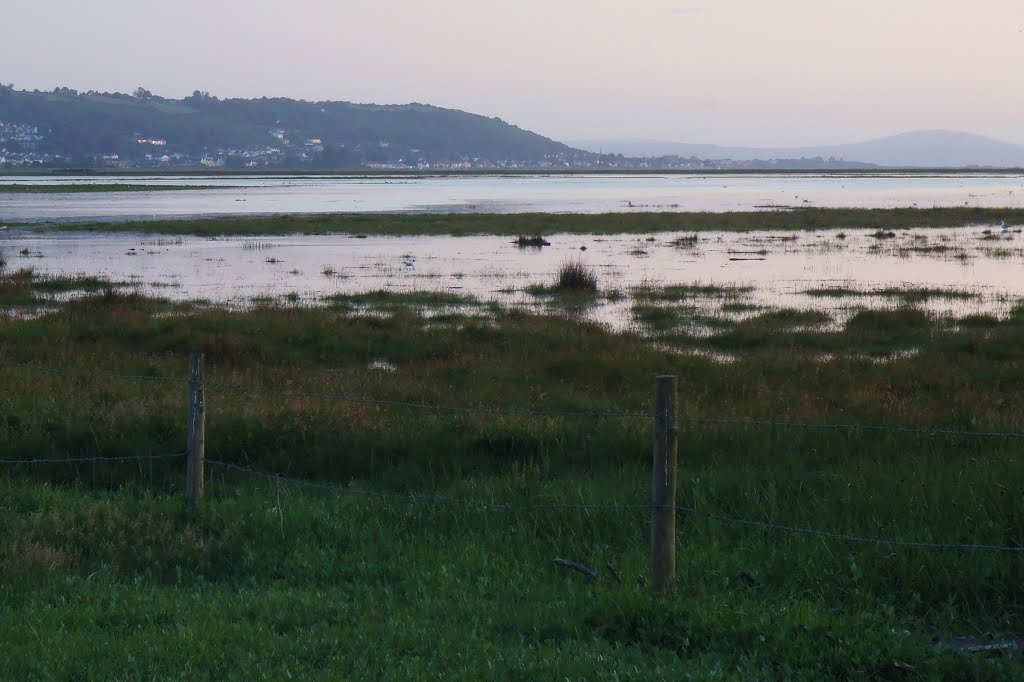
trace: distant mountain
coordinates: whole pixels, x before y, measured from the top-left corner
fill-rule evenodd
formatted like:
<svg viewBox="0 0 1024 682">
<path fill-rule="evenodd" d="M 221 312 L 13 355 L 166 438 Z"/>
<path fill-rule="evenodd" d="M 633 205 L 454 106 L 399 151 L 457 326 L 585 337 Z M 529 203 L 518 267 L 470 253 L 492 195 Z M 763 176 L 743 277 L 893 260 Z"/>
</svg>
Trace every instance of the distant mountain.
<svg viewBox="0 0 1024 682">
<path fill-rule="evenodd" d="M 139 88 L 134 94 L 79 92 L 62 87 L 50 92 L 19 91 L 9 86 L 0 86 L 0 158 L 58 158 L 60 162 L 85 165 L 100 159 L 110 165 L 148 162 L 178 165 L 273 165 L 354 168 L 375 164 L 456 164 L 472 162 L 540 164 L 554 157 L 593 156 L 494 118 L 421 104 L 386 106 L 333 101 L 311 102 L 280 98 L 222 99 L 200 92 L 180 100 L 161 98 Z"/>
<path fill-rule="evenodd" d="M 684 158 L 727 159 L 736 161 L 813 158 L 833 158 L 890 167 L 1024 167 L 1024 145 L 1013 144 L 969 133 L 935 130 L 927 130 L 901 134 L 860 143 L 813 147 L 767 148 L 732 147 L 647 140 L 580 140 L 569 144 L 590 151 L 645 157 L 679 156 Z"/>
</svg>

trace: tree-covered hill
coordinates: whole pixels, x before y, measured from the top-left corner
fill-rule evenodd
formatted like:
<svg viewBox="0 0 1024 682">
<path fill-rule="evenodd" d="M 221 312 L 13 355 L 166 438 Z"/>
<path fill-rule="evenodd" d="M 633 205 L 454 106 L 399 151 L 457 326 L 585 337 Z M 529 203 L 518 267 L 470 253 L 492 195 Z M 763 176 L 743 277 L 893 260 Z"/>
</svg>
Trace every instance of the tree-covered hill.
<svg viewBox="0 0 1024 682">
<path fill-rule="evenodd" d="M 539 164 L 551 159 L 591 155 L 493 118 L 421 104 L 389 105 L 297 101 L 283 98 L 221 99 L 199 91 L 179 101 L 158 97 L 141 88 L 132 94 L 80 92 L 61 87 L 51 92 L 19 91 L 10 86 L 0 86 L 0 119 L 6 126 L 8 140 L 0 142 L 10 152 L 58 156 L 65 162 L 83 165 L 117 155 L 119 161 L 170 158 L 215 161 L 231 165 L 271 165 L 263 162 L 338 168 L 359 167 L 368 163 L 439 164 L 479 160 L 495 163 Z"/>
</svg>

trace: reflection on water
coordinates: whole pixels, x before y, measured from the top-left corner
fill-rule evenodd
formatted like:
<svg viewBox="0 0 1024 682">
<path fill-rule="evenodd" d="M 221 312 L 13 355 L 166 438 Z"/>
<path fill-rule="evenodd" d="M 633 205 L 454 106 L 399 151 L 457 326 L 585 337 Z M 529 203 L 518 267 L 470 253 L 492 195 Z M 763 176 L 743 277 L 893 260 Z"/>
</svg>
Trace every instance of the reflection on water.
<svg viewBox="0 0 1024 682">
<path fill-rule="evenodd" d="M 255 176 L 199 177 L 106 176 L 93 178 L 15 177 L 2 179 L 3 184 L 71 185 L 75 184 L 214 185 L 218 189 L 161 191 L 36 194 L 0 192 L 0 223 L 72 220 L 137 219 L 193 216 L 304 213 L 393 212 L 475 212 L 490 213 L 535 212 L 751 211 L 768 206 L 797 206 L 881 208 L 919 206 L 1024 207 L 1024 175 L 889 174 L 755 175 L 649 175 L 596 175 L 528 176 L 263 177 Z"/>
<path fill-rule="evenodd" d="M 15 229 L 2 234 L 0 243 L 11 268 L 32 267 L 42 274 L 86 274 L 135 283 L 145 293 L 175 299 L 201 299 L 238 305 L 260 300 L 315 302 L 333 294 L 352 294 L 376 291 L 463 294 L 508 305 L 560 310 L 560 303 L 525 291 L 531 285 L 552 283 L 562 262 L 579 258 L 596 272 L 602 294 L 587 305 L 576 306 L 577 314 L 622 328 L 632 327 L 633 287 L 700 284 L 749 289 L 717 292 L 709 285 L 669 303 L 655 299 L 648 304 L 683 306 L 700 314 L 741 319 L 766 308 L 820 309 L 842 318 L 853 308 L 894 306 L 906 299 L 889 290 L 911 285 L 917 289 L 955 290 L 956 295 L 921 296 L 914 302 L 941 313 L 1003 313 L 1024 294 L 1024 235 L 1014 230 L 995 236 L 978 228 L 900 231 L 892 238 L 873 236 L 872 231 L 762 232 L 690 235 L 547 235 L 551 245 L 537 249 L 518 248 L 508 237 L 373 237 L 357 239 L 344 235 L 255 238 L 156 238 L 152 235 L 47 233 L 41 235 Z"/>
</svg>

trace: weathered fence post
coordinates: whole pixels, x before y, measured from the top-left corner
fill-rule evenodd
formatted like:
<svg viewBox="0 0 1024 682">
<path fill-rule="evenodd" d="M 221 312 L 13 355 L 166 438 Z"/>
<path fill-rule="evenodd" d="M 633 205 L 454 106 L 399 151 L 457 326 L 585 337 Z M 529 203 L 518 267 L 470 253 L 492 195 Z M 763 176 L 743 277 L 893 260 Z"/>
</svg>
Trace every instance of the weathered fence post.
<svg viewBox="0 0 1024 682">
<path fill-rule="evenodd" d="M 193 351 L 189 357 L 189 412 L 186 484 L 187 507 L 190 511 L 195 508 L 203 493 L 204 481 L 205 437 L 205 398 L 204 375 L 204 354 Z"/>
<path fill-rule="evenodd" d="M 656 387 L 654 421 L 655 431 L 652 484 L 651 540 L 651 589 L 655 594 L 672 588 L 675 580 L 675 522 L 677 445 L 676 412 L 677 376 L 656 376 Z"/>
</svg>

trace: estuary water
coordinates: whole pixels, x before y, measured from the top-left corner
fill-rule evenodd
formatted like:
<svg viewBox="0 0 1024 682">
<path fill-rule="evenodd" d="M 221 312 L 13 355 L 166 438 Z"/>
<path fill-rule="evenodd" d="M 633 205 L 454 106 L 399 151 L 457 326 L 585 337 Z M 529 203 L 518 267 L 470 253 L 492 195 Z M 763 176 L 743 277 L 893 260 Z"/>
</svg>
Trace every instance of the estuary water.
<svg viewBox="0 0 1024 682">
<path fill-rule="evenodd" d="M 348 235 L 208 238 L 122 233 L 77 233 L 17 228 L 0 232 L 0 245 L 10 269 L 30 267 L 40 274 L 100 276 L 148 294 L 180 300 L 196 299 L 242 307 L 263 300 L 318 306 L 330 295 L 386 291 L 397 293 L 421 292 L 472 295 L 481 301 L 557 312 L 557 302 L 530 292 L 532 285 L 552 284 L 561 263 L 571 259 L 581 261 L 596 273 L 601 294 L 578 313 L 621 330 L 636 325 L 634 287 L 707 284 L 732 290 L 691 297 L 682 302 L 708 314 L 741 317 L 748 311 L 787 307 L 824 310 L 839 321 L 859 307 L 892 307 L 901 301 L 883 291 L 904 288 L 942 290 L 921 305 L 940 314 L 1003 313 L 1024 297 L 1024 234 L 1018 226 L 1005 230 L 982 227 L 910 230 L 884 234 L 866 230 L 703 234 L 611 235 L 548 235 L 550 246 L 520 249 L 508 237 L 488 236 L 359 237 Z M 848 290 L 841 297 L 813 293 L 821 288 Z"/>
<path fill-rule="evenodd" d="M 995 207 L 1024 207 L 1024 175 L 1000 174 L 769 174 L 489 175 L 299 176 L 111 176 L 89 177 L 20 176 L 0 177 L 0 184 L 57 186 L 123 184 L 154 186 L 211 186 L 215 188 L 165 191 L 33 193 L 0 191 L 0 225 L 39 222 L 126 220 L 206 216 L 388 212 L 501 213 L 530 212 L 591 213 L 661 211 L 750 211 L 773 207 L 851 207 L 870 208 L 956 206 Z"/>
</svg>

